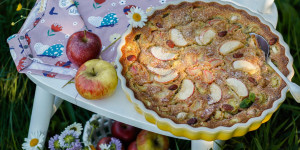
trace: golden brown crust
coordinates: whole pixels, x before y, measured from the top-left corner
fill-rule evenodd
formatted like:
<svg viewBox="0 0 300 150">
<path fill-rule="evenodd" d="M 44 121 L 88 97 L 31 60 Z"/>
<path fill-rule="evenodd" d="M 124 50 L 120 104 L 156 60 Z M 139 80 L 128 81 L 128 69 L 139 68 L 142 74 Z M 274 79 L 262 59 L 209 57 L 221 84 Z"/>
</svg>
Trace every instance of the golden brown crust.
<svg viewBox="0 0 300 150">
<path fill-rule="evenodd" d="M 153 110 L 162 117 L 169 118 L 175 122 L 181 124 L 188 124 L 194 127 L 198 127 L 203 126 L 213 128 L 220 126 L 231 126 L 239 122 L 245 122 L 254 117 L 260 116 L 263 111 L 272 107 L 274 101 L 281 97 L 281 91 L 286 85 L 283 81 L 264 61 L 264 54 L 251 40 L 248 32 L 254 32 L 263 36 L 271 45 L 270 56 L 272 60 L 285 75 L 289 74 L 287 67 L 288 59 L 285 55 L 285 49 L 278 41 L 279 37 L 273 33 L 267 25 L 261 23 L 258 17 L 250 16 L 246 11 L 237 9 L 229 5 L 221 5 L 215 2 L 207 3 L 198 1 L 193 3 L 183 2 L 177 5 L 171 5 L 162 10 L 155 11 L 152 16 L 148 16 L 148 21 L 143 28 L 134 28 L 130 34 L 125 38 L 125 45 L 121 48 L 122 56 L 119 61 L 123 66 L 122 74 L 126 79 L 126 85 L 134 92 L 136 99 L 141 100 L 147 108 Z M 234 78 L 239 80 L 244 83 L 248 91 L 256 96 L 255 102 L 249 108 L 242 108 L 238 105 L 249 96 L 240 96 L 225 83 L 227 78 Z M 247 61 L 260 67 L 256 73 L 250 73 L 246 71 L 233 68 L 233 61 Z M 184 80 L 190 80 L 195 88 L 192 95 L 183 100 L 177 97 Z M 224 54 L 219 51 L 221 45 L 228 41 L 234 41 L 240 41 L 243 45 L 233 52 Z M 171 74 L 175 72 L 179 75 L 171 81 L 159 81 L 156 79 L 167 75 L 159 75 L 148 67 L 163 69 L 166 72 L 171 70 Z M 150 52 L 153 47 L 163 48 L 163 52 L 177 54 L 167 60 L 158 59 Z M 195 38 L 209 29 L 216 34 L 211 41 L 202 45 Z M 181 33 L 187 43 L 183 46 L 169 39 L 174 35 L 171 35 L 172 29 L 176 29 Z M 222 96 L 219 101 L 212 103 L 212 98 L 210 89 L 213 84 L 217 85 L 222 90 Z"/>
</svg>

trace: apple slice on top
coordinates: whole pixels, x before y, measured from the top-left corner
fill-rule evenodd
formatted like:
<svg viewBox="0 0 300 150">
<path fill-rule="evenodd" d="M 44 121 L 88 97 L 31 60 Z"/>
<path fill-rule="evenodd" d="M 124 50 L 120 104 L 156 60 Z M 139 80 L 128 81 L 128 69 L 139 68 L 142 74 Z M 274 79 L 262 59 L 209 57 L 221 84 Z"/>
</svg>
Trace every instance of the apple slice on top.
<svg viewBox="0 0 300 150">
<path fill-rule="evenodd" d="M 168 83 L 175 80 L 180 75 L 176 72 L 172 72 L 174 73 L 167 74 L 169 75 L 161 76 L 160 75 L 154 76 L 154 80 L 161 83 Z"/>
<path fill-rule="evenodd" d="M 147 68 L 152 72 L 158 75 L 162 75 L 162 76 L 170 74 L 172 71 L 172 69 L 157 68 L 152 67 L 148 65 Z"/>
<path fill-rule="evenodd" d="M 191 96 L 192 96 L 193 92 L 194 94 L 195 87 L 193 83 L 190 79 L 184 79 L 182 82 L 181 87 L 178 93 L 177 94 L 178 99 L 181 100 L 185 100 Z"/>
<path fill-rule="evenodd" d="M 216 84 L 214 83 L 213 82 L 210 86 L 210 90 L 211 94 L 210 95 L 212 99 L 213 100 L 208 101 L 208 104 L 212 104 L 217 102 L 221 100 L 222 94 L 221 88 Z"/>
<path fill-rule="evenodd" d="M 177 29 L 171 29 L 170 33 L 171 39 L 174 43 L 175 45 L 180 46 L 186 46 L 188 44 L 186 40 L 184 38 L 181 32 Z"/>
<path fill-rule="evenodd" d="M 234 51 L 243 47 L 244 46 L 243 43 L 239 42 L 241 41 L 234 40 L 231 40 L 223 42 L 219 49 L 220 53 L 224 55 L 228 54 Z"/>
<path fill-rule="evenodd" d="M 155 46 L 153 48 L 152 46 L 150 50 L 152 54 L 155 58 L 156 58 L 163 61 L 171 60 L 175 59 L 178 55 L 178 54 L 163 52 L 165 51 L 161 48 L 163 47 Z"/>
<path fill-rule="evenodd" d="M 248 94 L 248 90 L 244 83 L 243 83 L 239 80 L 235 78 L 228 78 L 227 80 L 226 78 L 226 83 L 234 92 L 241 97 L 246 97 Z"/>
<path fill-rule="evenodd" d="M 234 62 L 233 65 L 234 69 L 240 70 L 246 72 L 250 73 L 248 74 L 253 74 L 257 72 L 259 69 L 259 67 L 247 61 L 243 60 L 238 60 Z"/>
<path fill-rule="evenodd" d="M 211 29 L 205 29 L 201 31 L 200 36 L 196 36 L 195 39 L 198 44 L 202 46 L 209 44 L 214 38 L 215 38 L 216 34 L 215 30 Z"/>
</svg>

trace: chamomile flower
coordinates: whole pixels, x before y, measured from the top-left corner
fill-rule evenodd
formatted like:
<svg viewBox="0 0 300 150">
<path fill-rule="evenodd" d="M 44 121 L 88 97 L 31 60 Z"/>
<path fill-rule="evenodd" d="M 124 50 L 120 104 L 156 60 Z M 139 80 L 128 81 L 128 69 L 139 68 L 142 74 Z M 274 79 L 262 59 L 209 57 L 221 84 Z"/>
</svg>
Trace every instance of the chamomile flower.
<svg viewBox="0 0 300 150">
<path fill-rule="evenodd" d="M 82 148 L 82 146 L 79 140 L 77 140 L 77 141 L 72 143 L 70 147 L 65 150 L 81 150 Z"/>
<path fill-rule="evenodd" d="M 101 150 L 110 150 L 110 146 L 112 145 L 109 144 L 100 144 L 99 147 Z"/>
<path fill-rule="evenodd" d="M 110 42 L 112 43 L 116 41 L 121 35 L 117 33 L 115 33 L 111 35 L 109 39 Z"/>
<path fill-rule="evenodd" d="M 22 149 L 29 150 L 37 150 L 41 148 L 42 148 L 42 144 L 44 140 L 44 136 L 45 137 L 42 133 L 38 132 L 35 132 L 31 133 L 31 134 L 29 138 L 25 138 L 25 142 L 22 145 Z"/>
<path fill-rule="evenodd" d="M 76 131 L 72 130 L 66 130 L 64 131 L 63 131 L 59 137 L 59 142 L 61 147 L 66 148 L 67 148 L 71 146 L 72 146 L 72 144 L 78 141 L 79 141 L 79 135 Z"/>
<path fill-rule="evenodd" d="M 119 139 L 115 138 L 112 137 L 110 143 L 110 144 L 112 148 L 112 149 L 117 150 L 121 150 L 122 146 L 122 144 Z"/>
<path fill-rule="evenodd" d="M 60 146 L 59 139 L 59 135 L 56 134 L 55 136 L 51 137 L 48 143 L 48 148 L 51 150 L 60 150 L 61 149 Z"/>
<path fill-rule="evenodd" d="M 136 7 L 132 7 L 128 13 L 127 17 L 129 18 L 129 23 L 134 27 L 142 27 L 144 26 L 146 21 L 147 21 L 147 17 L 144 11 L 140 8 Z"/>
<path fill-rule="evenodd" d="M 80 136 L 81 134 L 83 129 L 81 124 L 79 123 L 74 122 L 74 123 L 65 128 L 65 130 L 73 130 L 79 134 Z"/>
</svg>

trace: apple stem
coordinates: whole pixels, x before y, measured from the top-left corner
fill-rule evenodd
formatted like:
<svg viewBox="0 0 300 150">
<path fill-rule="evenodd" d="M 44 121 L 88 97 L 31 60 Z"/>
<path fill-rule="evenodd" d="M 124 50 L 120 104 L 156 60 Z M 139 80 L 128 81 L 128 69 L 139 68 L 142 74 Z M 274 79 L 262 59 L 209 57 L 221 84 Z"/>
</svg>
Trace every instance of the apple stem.
<svg viewBox="0 0 300 150">
<path fill-rule="evenodd" d="M 92 73 L 95 77 L 96 75 L 94 68 L 92 68 Z"/>
<path fill-rule="evenodd" d="M 86 30 L 84 30 L 84 38 L 83 36 L 82 41 L 86 43 L 88 41 L 86 35 Z"/>
</svg>

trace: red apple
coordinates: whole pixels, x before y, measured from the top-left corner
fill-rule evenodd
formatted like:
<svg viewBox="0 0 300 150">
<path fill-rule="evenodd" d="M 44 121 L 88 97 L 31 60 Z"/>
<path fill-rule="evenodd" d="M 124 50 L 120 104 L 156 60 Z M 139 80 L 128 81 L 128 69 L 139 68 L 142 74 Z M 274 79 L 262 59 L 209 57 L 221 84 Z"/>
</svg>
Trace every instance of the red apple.
<svg viewBox="0 0 300 150">
<path fill-rule="evenodd" d="M 79 94 L 83 97 L 87 99 L 102 99 L 107 97 L 113 94 L 117 86 L 118 82 L 117 74 L 115 69 L 113 65 L 103 60 L 98 59 L 94 59 L 86 62 L 79 68 L 76 74 L 75 79 L 75 86 Z"/>
<path fill-rule="evenodd" d="M 169 142 L 168 137 L 158 134 L 149 131 L 143 130 L 138 134 L 137 138 L 136 143 L 137 141 L 137 149 L 140 150 L 168 150 L 169 146 Z"/>
<path fill-rule="evenodd" d="M 67 42 L 66 53 L 68 58 L 71 62 L 79 67 L 80 66 L 84 63 L 89 60 L 98 58 L 100 54 L 101 50 L 102 47 L 100 38 L 95 34 L 87 31 L 80 31 L 71 35 Z"/>
<path fill-rule="evenodd" d="M 128 146 L 127 150 L 138 150 L 137 147 L 136 141 L 135 141 L 131 142 L 132 143 Z"/>
<path fill-rule="evenodd" d="M 121 122 L 116 121 L 112 124 L 111 129 L 112 135 L 117 138 L 127 143 L 129 143 L 133 141 L 136 137 L 139 130 L 138 128 L 125 124 Z"/>
<path fill-rule="evenodd" d="M 101 138 L 97 144 L 96 150 L 97 148 L 97 150 L 101 150 L 100 145 L 103 144 L 109 144 L 111 140 L 111 137 L 103 137 L 102 140 Z"/>
</svg>

